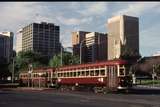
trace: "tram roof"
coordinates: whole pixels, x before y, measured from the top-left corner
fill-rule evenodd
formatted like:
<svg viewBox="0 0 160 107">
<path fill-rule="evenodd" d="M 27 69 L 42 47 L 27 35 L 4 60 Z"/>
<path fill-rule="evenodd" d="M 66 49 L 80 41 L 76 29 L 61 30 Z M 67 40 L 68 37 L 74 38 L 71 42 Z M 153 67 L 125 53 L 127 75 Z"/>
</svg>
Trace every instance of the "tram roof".
<svg viewBox="0 0 160 107">
<path fill-rule="evenodd" d="M 82 68 L 95 67 L 99 66 L 112 65 L 125 64 L 127 64 L 129 62 L 125 60 L 119 60 L 121 59 L 117 60 L 109 60 L 100 62 L 92 63 L 81 64 L 73 65 L 63 66 L 55 69 L 60 70 L 65 70 L 78 69 L 82 69 L 80 68 L 84 69 Z"/>
</svg>

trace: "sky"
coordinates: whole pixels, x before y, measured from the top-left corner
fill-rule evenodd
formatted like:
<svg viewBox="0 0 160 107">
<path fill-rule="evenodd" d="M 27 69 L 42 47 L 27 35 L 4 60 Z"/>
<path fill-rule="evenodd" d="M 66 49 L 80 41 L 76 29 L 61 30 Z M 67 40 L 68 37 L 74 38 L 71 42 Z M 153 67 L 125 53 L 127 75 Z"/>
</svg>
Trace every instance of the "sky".
<svg viewBox="0 0 160 107">
<path fill-rule="evenodd" d="M 0 31 L 10 31 L 14 32 L 16 38 L 16 32 L 21 28 L 31 23 L 36 22 L 44 22 L 53 23 L 60 26 L 60 40 L 61 40 L 64 47 L 67 47 L 72 46 L 71 39 L 71 32 L 76 31 L 83 31 L 98 32 L 107 33 L 107 28 L 106 24 L 108 19 L 114 16 L 121 15 L 127 15 L 134 16 L 139 18 L 139 32 L 140 52 L 142 56 L 149 56 L 155 53 L 160 50 L 160 2 L 1 2 L 0 5 Z M 14 48 L 16 42 L 14 38 Z"/>
</svg>

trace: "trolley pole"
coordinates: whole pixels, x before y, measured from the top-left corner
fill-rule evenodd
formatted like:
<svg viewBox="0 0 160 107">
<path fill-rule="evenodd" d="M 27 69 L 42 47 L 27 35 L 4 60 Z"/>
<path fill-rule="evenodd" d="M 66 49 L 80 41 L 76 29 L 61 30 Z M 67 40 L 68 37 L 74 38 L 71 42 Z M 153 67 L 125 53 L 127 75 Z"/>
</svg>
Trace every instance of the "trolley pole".
<svg viewBox="0 0 160 107">
<path fill-rule="evenodd" d="M 80 63 L 81 65 L 82 56 L 81 58 L 82 54 L 82 42 L 80 42 Z"/>
</svg>

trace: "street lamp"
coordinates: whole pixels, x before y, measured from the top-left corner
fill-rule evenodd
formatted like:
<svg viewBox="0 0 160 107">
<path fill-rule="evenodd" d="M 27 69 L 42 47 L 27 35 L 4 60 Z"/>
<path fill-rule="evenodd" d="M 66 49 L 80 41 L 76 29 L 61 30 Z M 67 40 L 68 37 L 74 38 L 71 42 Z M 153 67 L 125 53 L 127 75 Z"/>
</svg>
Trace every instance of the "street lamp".
<svg viewBox="0 0 160 107">
<path fill-rule="evenodd" d="M 12 67 L 13 65 L 12 70 L 12 84 L 14 81 L 14 64 L 15 60 L 13 56 L 13 63 Z"/>
<path fill-rule="evenodd" d="M 41 79 L 42 73 L 37 74 L 39 75 L 39 89 L 41 86 Z"/>
<path fill-rule="evenodd" d="M 32 73 L 33 69 L 32 68 L 32 64 L 29 64 L 29 68 L 28 75 L 28 88 L 30 85 L 30 80 L 32 77 Z"/>
<path fill-rule="evenodd" d="M 134 84 L 136 83 L 136 76 L 135 75 L 136 71 L 135 70 L 132 74 L 133 85 Z M 144 58 L 142 57 L 138 59 L 134 65 L 130 67 L 130 71 L 132 71 L 133 66 L 137 65 L 138 63 L 139 62 Z"/>
</svg>

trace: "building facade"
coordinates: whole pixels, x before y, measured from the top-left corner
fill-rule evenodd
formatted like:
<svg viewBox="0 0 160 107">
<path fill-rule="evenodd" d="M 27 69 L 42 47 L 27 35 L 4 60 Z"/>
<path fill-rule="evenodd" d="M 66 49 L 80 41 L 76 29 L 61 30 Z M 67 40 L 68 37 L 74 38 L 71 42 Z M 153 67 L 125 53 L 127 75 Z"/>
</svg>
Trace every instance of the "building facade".
<svg viewBox="0 0 160 107">
<path fill-rule="evenodd" d="M 82 52 L 81 56 L 81 60 L 82 64 L 84 62 L 86 62 L 86 54 L 82 54 L 86 52 L 85 37 L 86 34 L 91 32 L 83 31 L 78 31 L 76 32 L 72 32 L 72 43 L 73 51 L 73 55 L 75 55 L 80 57 L 80 46 L 81 48 L 81 54 Z"/>
<path fill-rule="evenodd" d="M 78 32 L 73 32 L 72 35 L 72 40 L 73 50 L 73 54 L 76 55 L 80 56 L 81 54 L 81 63 L 85 63 L 94 62 L 98 61 L 107 60 L 107 34 L 100 33 L 96 32 L 85 32 L 80 31 Z"/>
<path fill-rule="evenodd" d="M 16 53 L 20 52 L 21 50 L 22 52 L 22 29 L 21 29 L 17 31 L 16 38 Z"/>
<path fill-rule="evenodd" d="M 1 44 L 0 49 L 1 53 L 0 51 L 1 54 L 0 57 L 5 57 L 7 61 L 7 63 L 9 63 L 12 57 L 13 51 L 13 41 L 14 33 L 12 32 L 0 32 L 0 40 L 1 38 L 0 44 Z"/>
<path fill-rule="evenodd" d="M 87 49 L 86 53 L 87 51 L 87 55 L 86 59 L 87 57 L 87 62 L 93 62 L 107 60 L 107 34 L 95 32 L 91 32 L 91 33 L 86 34 L 85 39 L 86 40 L 85 43 Z"/>
<path fill-rule="evenodd" d="M 119 58 L 122 56 L 127 55 L 139 55 L 139 19 L 136 17 L 129 16 L 123 15 L 119 15 L 121 16 L 116 16 L 109 19 L 107 23 L 108 31 L 108 59 L 110 60 L 114 59 Z"/>
<path fill-rule="evenodd" d="M 8 36 L 2 35 L 0 33 L 0 63 L 9 63 L 10 57 L 10 38 Z"/>
<path fill-rule="evenodd" d="M 32 23 L 27 26 L 25 26 L 22 30 L 22 51 L 31 51 L 40 53 L 41 55 L 48 56 L 49 58 L 60 52 L 60 39 L 59 41 L 60 37 L 60 27 L 55 25 L 52 23 L 40 22 L 42 23 Z"/>
</svg>

